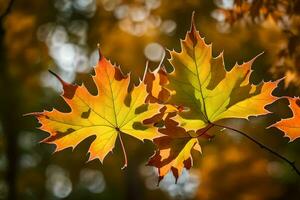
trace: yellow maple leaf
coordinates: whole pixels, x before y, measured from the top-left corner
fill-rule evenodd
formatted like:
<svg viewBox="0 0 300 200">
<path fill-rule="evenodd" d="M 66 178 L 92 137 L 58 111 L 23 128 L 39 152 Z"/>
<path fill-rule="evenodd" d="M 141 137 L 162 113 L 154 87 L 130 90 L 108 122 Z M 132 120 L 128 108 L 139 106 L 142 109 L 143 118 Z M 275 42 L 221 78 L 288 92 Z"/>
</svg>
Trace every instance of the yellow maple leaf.
<svg viewBox="0 0 300 200">
<path fill-rule="evenodd" d="M 289 141 L 294 141 L 296 139 L 300 137 L 300 98 L 298 97 L 290 98 L 292 97 L 287 97 L 287 98 L 289 102 L 289 106 L 292 112 L 293 112 L 293 116 L 289 118 L 283 119 L 270 126 L 271 127 L 275 127 L 284 132 L 285 136 L 289 138 L 291 140 Z"/>
<path fill-rule="evenodd" d="M 167 126 L 159 130 L 162 133 L 166 134 L 174 140 L 181 140 L 182 144 L 179 148 L 178 145 L 176 153 L 172 152 L 174 145 L 170 142 L 162 144 L 165 140 L 163 136 L 154 140 L 158 148 L 155 155 L 149 161 L 151 165 L 157 167 L 161 178 L 171 171 L 177 180 L 186 162 L 192 158 L 190 154 L 195 144 L 198 150 L 199 148 L 198 137 L 209 136 L 205 133 L 211 128 L 217 125 L 214 123 L 222 119 L 233 118 L 243 118 L 247 119 L 250 116 L 264 115 L 270 113 L 264 107 L 279 99 L 271 94 L 281 80 L 266 82 L 262 82 L 257 85 L 250 83 L 249 79 L 252 71 L 251 66 L 255 59 L 240 65 L 236 64 L 230 71 L 226 71 L 222 54 L 214 58 L 212 55 L 212 49 L 211 45 L 207 45 L 196 29 L 193 17 L 190 31 L 187 32 L 185 39 L 181 41 L 181 52 L 170 51 L 171 57 L 169 61 L 175 70 L 166 76 L 169 82 L 165 81 L 163 87 L 168 90 L 171 96 L 167 103 L 174 105 L 178 108 L 186 107 L 190 108 L 184 112 L 178 112 L 178 116 L 172 118 L 173 123 L 177 123 L 176 126 Z M 182 133 L 186 135 L 184 139 L 177 137 L 174 131 L 175 127 L 180 128 Z"/>
<path fill-rule="evenodd" d="M 125 156 L 125 163 L 124 168 L 127 164 L 127 160 L 125 151 L 121 136 L 123 134 L 128 134 L 140 140 L 146 139 L 151 140 L 160 135 L 157 131 L 155 127 L 148 126 L 143 124 L 143 120 L 155 115 L 162 105 L 157 104 L 152 104 L 144 103 L 148 95 L 146 90 L 146 86 L 142 81 L 138 86 L 134 86 L 132 91 L 128 93 L 128 88 L 130 81 L 130 77 L 122 74 L 119 68 L 114 66 L 104 57 L 100 53 L 100 58 L 95 70 L 95 76 L 93 76 L 93 80 L 97 88 L 98 94 L 93 96 L 84 85 L 78 86 L 67 83 L 55 74 L 54 74 L 62 84 L 64 92 L 62 96 L 65 101 L 72 110 L 67 113 L 61 112 L 55 109 L 48 111 L 33 113 L 41 124 L 40 129 L 51 134 L 43 142 L 54 144 L 56 145 L 56 152 L 70 147 L 74 148 L 87 137 L 94 135 L 96 136 L 95 140 L 92 142 L 88 151 L 90 153 L 89 160 L 98 159 L 102 162 L 107 154 L 114 148 L 117 137 L 119 137 Z"/>
<path fill-rule="evenodd" d="M 262 82 L 257 85 L 250 83 L 249 79 L 252 71 L 251 66 L 255 58 L 241 65 L 236 64 L 230 71 L 226 71 L 224 66 L 223 53 L 215 58 L 212 55 L 212 49 L 211 45 L 207 45 L 196 29 L 194 21 L 192 21 L 191 29 L 187 34 L 185 39 L 181 43 L 182 52 L 170 51 L 171 56 L 170 61 L 175 70 L 168 75 L 169 83 L 166 88 L 177 93 L 171 97 L 170 103 L 187 106 L 190 108 L 190 112 L 181 113 L 182 118 L 189 119 L 189 123 L 186 126 L 187 129 L 198 129 L 212 122 L 227 118 L 247 118 L 250 116 L 264 115 L 269 113 L 265 106 L 274 102 L 278 98 L 272 95 L 272 91 L 276 88 L 280 80 L 267 82 Z"/>
</svg>

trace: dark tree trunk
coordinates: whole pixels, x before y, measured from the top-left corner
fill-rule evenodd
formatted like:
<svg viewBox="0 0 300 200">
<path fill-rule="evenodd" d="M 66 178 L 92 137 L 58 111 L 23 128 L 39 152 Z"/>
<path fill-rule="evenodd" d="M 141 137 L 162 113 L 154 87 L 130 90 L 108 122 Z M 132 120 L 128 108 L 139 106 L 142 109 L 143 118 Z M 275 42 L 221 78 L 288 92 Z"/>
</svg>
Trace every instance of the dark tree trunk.
<svg viewBox="0 0 300 200">
<path fill-rule="evenodd" d="M 0 71 L 0 87 L 1 97 L 0 106 L 1 110 L 0 114 L 0 118 L 2 125 L 5 138 L 5 152 L 8 163 L 6 174 L 6 180 L 8 187 L 8 200 L 17 200 L 16 189 L 17 172 L 18 164 L 18 159 L 17 136 L 19 131 L 20 123 L 20 113 L 19 106 L 22 102 L 20 100 L 20 84 L 11 77 L 8 66 L 6 47 L 4 40 L 5 40 L 5 30 L 3 26 L 4 19 L 9 13 L 13 4 L 13 0 L 11 0 L 8 5 L 6 11 L 1 15 L 0 20 L 0 64 L 1 62 Z"/>
</svg>

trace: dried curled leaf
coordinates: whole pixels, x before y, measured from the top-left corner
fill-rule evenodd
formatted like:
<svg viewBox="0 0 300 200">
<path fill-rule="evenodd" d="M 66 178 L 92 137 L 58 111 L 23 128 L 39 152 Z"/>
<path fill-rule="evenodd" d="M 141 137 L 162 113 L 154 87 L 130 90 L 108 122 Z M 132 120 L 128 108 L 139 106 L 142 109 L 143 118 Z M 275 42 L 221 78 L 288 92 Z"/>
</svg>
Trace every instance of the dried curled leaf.
<svg viewBox="0 0 300 200">
<path fill-rule="evenodd" d="M 56 145 L 56 152 L 69 147 L 75 148 L 81 141 L 90 136 L 95 135 L 96 139 L 92 142 L 88 151 L 90 154 L 89 160 L 98 159 L 102 162 L 107 154 L 114 148 L 117 137 L 123 134 L 127 134 L 141 140 L 147 139 L 150 140 L 160 135 L 154 127 L 147 126 L 142 123 L 144 119 L 148 118 L 156 114 L 161 106 L 157 104 L 144 103 L 148 95 L 145 84 L 141 83 L 128 94 L 128 88 L 130 80 L 130 76 L 125 76 L 121 73 L 120 69 L 114 66 L 104 57 L 100 55 L 100 59 L 95 69 L 95 76 L 93 76 L 93 80 L 97 88 L 98 94 L 93 96 L 84 85 L 80 86 L 69 84 L 62 80 L 56 75 L 62 84 L 64 92 L 62 96 L 65 101 L 72 110 L 68 113 L 61 112 L 55 109 L 51 111 L 46 111 L 37 113 L 33 113 L 41 124 L 40 129 L 51 134 L 43 142 L 54 144 Z"/>
<path fill-rule="evenodd" d="M 293 115 L 291 118 L 283 119 L 280 121 L 270 126 L 271 127 L 275 127 L 284 132 L 285 136 L 289 138 L 291 140 L 289 141 L 294 141 L 296 139 L 300 137 L 300 98 L 298 97 L 293 97 L 295 98 L 288 97 L 289 105 L 289 106 L 293 113 Z"/>
</svg>

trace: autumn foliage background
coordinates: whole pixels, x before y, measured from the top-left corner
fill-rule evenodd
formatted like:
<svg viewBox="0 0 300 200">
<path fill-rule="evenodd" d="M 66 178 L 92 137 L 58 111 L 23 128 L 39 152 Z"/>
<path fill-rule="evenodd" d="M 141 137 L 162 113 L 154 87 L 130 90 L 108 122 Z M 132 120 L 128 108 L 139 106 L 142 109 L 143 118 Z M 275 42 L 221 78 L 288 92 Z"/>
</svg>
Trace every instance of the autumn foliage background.
<svg viewBox="0 0 300 200">
<path fill-rule="evenodd" d="M 232 200 L 273 199 L 295 199 L 299 197 L 300 185 L 299 178 L 287 165 L 239 135 L 226 131 L 222 132 L 202 146 L 203 155 L 195 157 L 194 163 L 195 167 L 185 172 L 175 185 L 173 176 L 167 176 L 156 188 L 157 176 L 155 170 L 145 166 L 148 157 L 153 154 L 154 147 L 149 141 L 144 144 L 129 137 L 124 137 L 130 164 L 125 171 L 120 170 L 123 162 L 122 152 L 118 145 L 113 154 L 107 157 L 103 165 L 97 160 L 87 163 L 86 151 L 93 138 L 89 138 L 79 145 L 72 153 L 70 149 L 52 155 L 54 146 L 37 143 L 48 134 L 35 129 L 36 121 L 32 118 L 23 118 L 23 114 L 37 110 L 50 109 L 54 106 L 63 110 L 66 106 L 58 95 L 61 90 L 59 82 L 46 71 L 50 69 L 61 75 L 66 81 L 79 83 L 83 80 L 87 85 L 91 84 L 89 75 L 98 58 L 96 43 L 100 43 L 103 54 L 113 62 L 120 64 L 125 72 L 131 71 L 136 80 L 142 76 L 146 61 L 150 60 L 150 68 L 153 69 L 159 64 L 165 48 L 179 50 L 179 39 L 183 38 L 190 25 L 191 12 L 196 11 L 196 26 L 207 43 L 213 42 L 213 55 L 217 55 L 224 50 L 225 64 L 228 70 L 237 62 L 241 63 L 249 60 L 261 52 L 266 52 L 256 60 L 253 66 L 254 71 L 251 80 L 256 83 L 286 76 L 286 80 L 276 92 L 277 95 L 299 96 L 299 12 L 299 1 L 253 1 L 252 5 L 244 1 L 218 0 L 214 1 L 194 0 L 180 1 L 158 0 L 137 0 L 133 1 L 119 0 L 66 0 L 46 1 L 32 0 L 28 1 L 14 0 L 10 12 L 1 20 L 0 67 L 1 87 L 0 160 L 0 199 L 165 199 L 228 199 Z M 294 161 L 299 168 L 300 139 L 288 144 L 288 139 L 282 137 L 282 133 L 275 129 L 264 129 L 280 117 L 291 117 L 286 100 L 280 100 L 269 108 L 276 114 L 260 117 L 251 117 L 249 122 L 245 120 L 231 120 L 227 123 L 240 129 Z M 4 13 L 10 1 L 0 0 L 0 13 Z"/>
</svg>

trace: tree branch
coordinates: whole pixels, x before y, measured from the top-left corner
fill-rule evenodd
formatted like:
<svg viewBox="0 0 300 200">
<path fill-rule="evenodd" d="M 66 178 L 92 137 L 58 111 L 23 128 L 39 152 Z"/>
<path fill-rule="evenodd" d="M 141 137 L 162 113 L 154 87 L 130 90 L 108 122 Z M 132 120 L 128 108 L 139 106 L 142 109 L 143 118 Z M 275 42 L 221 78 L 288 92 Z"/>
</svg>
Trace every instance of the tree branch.
<svg viewBox="0 0 300 200">
<path fill-rule="evenodd" d="M 14 0 L 10 0 L 6 8 L 2 14 L 0 16 L 0 22 L 2 22 L 2 21 L 11 11 L 12 7 L 14 3 Z"/>
<path fill-rule="evenodd" d="M 265 145 L 259 142 L 255 139 L 243 132 L 234 128 L 229 127 L 227 126 L 215 124 L 212 124 L 218 127 L 223 128 L 230 130 L 231 130 L 240 134 L 244 136 L 248 139 L 255 143 L 256 144 L 261 148 L 266 150 L 275 156 L 289 164 L 298 175 L 300 176 L 300 172 L 298 168 L 296 167 L 295 162 L 296 161 L 291 161 L 285 157 L 276 152 Z"/>
</svg>

